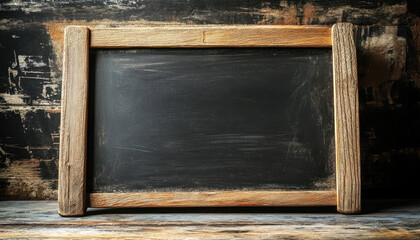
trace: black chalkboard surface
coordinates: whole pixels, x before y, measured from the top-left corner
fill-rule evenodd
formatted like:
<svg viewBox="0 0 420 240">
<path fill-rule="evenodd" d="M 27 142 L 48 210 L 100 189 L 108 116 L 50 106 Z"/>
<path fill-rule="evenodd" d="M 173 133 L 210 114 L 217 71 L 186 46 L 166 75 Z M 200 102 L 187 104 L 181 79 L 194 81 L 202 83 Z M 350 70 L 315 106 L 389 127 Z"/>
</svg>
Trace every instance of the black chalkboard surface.
<svg viewBox="0 0 420 240">
<path fill-rule="evenodd" d="M 90 51 L 90 58 L 88 144 L 88 191 L 92 193 L 112 192 L 241 190 L 335 190 L 335 167 L 332 64 L 331 48 L 222 48 L 200 49 L 184 49 L 150 49 L 116 50 L 97 49 Z"/>
</svg>

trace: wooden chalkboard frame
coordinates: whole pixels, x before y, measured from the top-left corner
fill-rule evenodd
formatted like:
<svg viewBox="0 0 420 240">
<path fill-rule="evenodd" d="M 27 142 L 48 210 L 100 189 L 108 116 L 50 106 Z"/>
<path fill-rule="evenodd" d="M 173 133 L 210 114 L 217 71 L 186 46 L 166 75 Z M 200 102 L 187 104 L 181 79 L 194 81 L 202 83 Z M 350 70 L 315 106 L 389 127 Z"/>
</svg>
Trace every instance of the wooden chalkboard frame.
<svg viewBox="0 0 420 240">
<path fill-rule="evenodd" d="M 353 25 L 348 23 L 337 23 L 333 27 L 301 26 L 195 26 L 122 28 L 90 28 L 83 26 L 69 26 L 65 29 L 62 98 L 59 165 L 59 184 L 58 188 L 59 214 L 63 216 L 79 216 L 84 215 L 87 207 L 199 207 L 244 206 L 337 206 L 337 210 L 342 213 L 358 213 L 361 209 L 361 198 L 358 89 L 355 46 L 353 32 Z M 225 191 L 203 192 L 152 192 L 130 193 L 86 193 L 87 134 L 89 63 L 89 48 L 131 48 L 135 47 L 168 48 L 252 47 L 332 47 L 333 61 L 335 138 L 336 154 L 336 191 Z"/>
</svg>

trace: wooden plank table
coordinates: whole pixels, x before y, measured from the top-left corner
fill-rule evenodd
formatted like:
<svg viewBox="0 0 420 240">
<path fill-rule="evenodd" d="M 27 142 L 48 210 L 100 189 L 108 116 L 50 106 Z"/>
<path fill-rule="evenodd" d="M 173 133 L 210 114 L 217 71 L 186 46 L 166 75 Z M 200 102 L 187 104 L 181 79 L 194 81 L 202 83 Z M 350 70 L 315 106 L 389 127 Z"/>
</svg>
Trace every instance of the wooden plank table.
<svg viewBox="0 0 420 240">
<path fill-rule="evenodd" d="M 85 238 L 89 239 L 106 238 L 131 239 L 136 238 L 159 239 L 232 239 L 236 238 L 251 239 L 277 239 L 281 238 L 294 239 L 383 239 L 390 238 L 399 239 L 406 238 L 420 239 L 420 200 L 406 200 L 402 201 L 379 201 L 365 203 L 364 212 L 358 215 L 344 215 L 336 213 L 334 208 L 215 208 L 185 208 L 181 209 L 167 208 L 121 209 L 88 209 L 86 217 L 62 218 L 57 213 L 58 205 L 56 201 L 6 201 L 0 202 L 0 238 L 28 238 L 32 239 L 41 238 L 67 238 Z"/>
</svg>

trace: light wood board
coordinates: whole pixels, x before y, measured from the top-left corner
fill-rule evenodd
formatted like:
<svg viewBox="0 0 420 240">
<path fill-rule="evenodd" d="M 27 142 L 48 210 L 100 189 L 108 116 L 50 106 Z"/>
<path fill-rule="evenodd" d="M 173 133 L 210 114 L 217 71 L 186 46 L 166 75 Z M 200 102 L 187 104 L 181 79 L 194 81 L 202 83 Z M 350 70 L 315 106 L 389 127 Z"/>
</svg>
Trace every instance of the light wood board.
<svg viewBox="0 0 420 240">
<path fill-rule="evenodd" d="M 178 27 L 153 27 L 131 28 L 105 28 L 91 29 L 91 39 L 90 44 L 92 48 L 155 47 L 255 47 L 331 47 L 331 27 L 289 26 L 258 26 L 240 25 L 238 26 L 200 26 Z"/>
<path fill-rule="evenodd" d="M 340 23 L 333 26 L 332 34 L 333 44 L 333 64 L 334 86 L 335 125 L 336 155 L 337 206 L 338 211 L 344 213 L 356 213 L 361 211 L 361 189 L 360 156 L 360 146 L 359 137 L 360 133 L 359 124 L 359 110 L 356 53 L 354 39 L 353 24 Z"/>
<path fill-rule="evenodd" d="M 89 33 L 89 29 L 85 27 L 67 27 L 65 33 L 63 73 L 62 102 L 60 138 L 59 171 L 59 185 L 58 190 L 59 214 L 65 216 L 83 215 L 86 207 L 86 171 L 87 115 L 88 83 L 88 71 Z"/>
</svg>

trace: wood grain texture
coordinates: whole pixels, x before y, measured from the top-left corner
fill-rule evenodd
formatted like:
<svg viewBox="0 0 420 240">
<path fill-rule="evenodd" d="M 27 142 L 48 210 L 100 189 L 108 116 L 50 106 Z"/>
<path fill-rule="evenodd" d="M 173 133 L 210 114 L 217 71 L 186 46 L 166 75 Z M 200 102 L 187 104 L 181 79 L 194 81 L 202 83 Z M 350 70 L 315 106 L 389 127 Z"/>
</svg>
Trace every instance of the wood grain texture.
<svg viewBox="0 0 420 240">
<path fill-rule="evenodd" d="M 96 48 L 116 48 L 139 47 L 331 47 L 331 28 L 327 27 L 289 26 L 225 26 L 200 26 L 178 27 L 152 27 L 130 28 L 92 28 L 90 46 Z"/>
<path fill-rule="evenodd" d="M 89 206 L 92 207 L 218 207 L 239 206 L 243 207 L 258 206 L 332 206 L 336 205 L 336 191 L 219 191 L 217 192 L 149 192 L 127 193 L 93 193 L 89 194 Z"/>
<path fill-rule="evenodd" d="M 334 25 L 332 29 L 333 70 L 334 80 L 335 135 L 336 141 L 336 169 L 337 191 L 337 210 L 342 213 L 356 213 L 361 211 L 361 178 L 360 165 L 359 108 L 358 91 L 357 68 L 356 53 L 353 29 L 353 25 L 348 23 L 340 23 Z"/>
<path fill-rule="evenodd" d="M 76 216 L 84 214 L 86 207 L 86 155 L 87 133 L 87 108 L 88 86 L 88 67 L 89 37 L 89 29 L 85 27 L 67 27 L 65 33 L 63 72 L 62 103 L 60 137 L 59 172 L 59 185 L 58 190 L 59 214 L 63 216 Z"/>
</svg>

